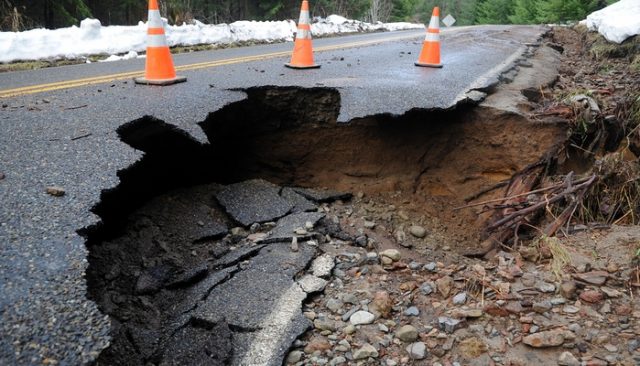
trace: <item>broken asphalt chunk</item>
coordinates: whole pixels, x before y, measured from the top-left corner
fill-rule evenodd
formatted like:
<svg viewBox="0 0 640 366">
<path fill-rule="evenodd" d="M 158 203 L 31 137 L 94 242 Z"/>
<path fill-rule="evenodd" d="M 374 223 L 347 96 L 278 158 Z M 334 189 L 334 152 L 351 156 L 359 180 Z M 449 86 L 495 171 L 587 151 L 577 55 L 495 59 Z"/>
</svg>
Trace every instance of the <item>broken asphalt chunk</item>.
<svg viewBox="0 0 640 366">
<path fill-rule="evenodd" d="M 212 328 L 205 327 L 201 327 L 202 322 L 198 323 L 191 322 L 188 326 L 180 329 L 174 334 L 170 338 L 164 351 L 160 364 L 173 365 L 181 364 L 216 365 L 225 365 L 229 364 L 232 353 L 233 355 L 232 338 L 232 334 L 227 323 L 223 322 L 215 324 L 211 324 Z"/>
<path fill-rule="evenodd" d="M 139 276 L 136 282 L 135 289 L 135 293 L 141 295 L 154 293 L 160 290 L 168 279 L 171 273 L 171 269 L 167 266 L 163 265 L 159 265 L 148 269 Z"/>
<path fill-rule="evenodd" d="M 335 266 L 335 259 L 329 254 L 326 253 L 313 260 L 311 267 L 311 270 L 314 276 L 322 278 L 328 278 L 331 274 L 331 272 Z"/>
<path fill-rule="evenodd" d="M 178 237 L 195 242 L 200 242 L 206 240 L 215 239 L 225 235 L 228 231 L 228 227 L 224 224 L 223 214 L 212 208 L 204 203 L 197 197 L 187 194 L 182 194 L 182 191 L 177 191 L 169 196 L 162 196 L 155 199 L 145 206 L 145 211 L 153 213 L 156 222 L 166 236 L 171 237 Z"/>
<path fill-rule="evenodd" d="M 225 268 L 236 264 L 240 262 L 256 255 L 265 245 L 255 245 L 253 246 L 245 246 L 231 251 L 226 254 L 221 258 L 215 261 L 214 266 L 217 267 L 221 267 Z"/>
<path fill-rule="evenodd" d="M 291 241 L 295 236 L 299 240 L 303 240 L 311 237 L 308 233 L 306 234 L 298 229 L 305 227 L 306 222 L 310 222 L 313 226 L 321 219 L 325 217 L 325 214 L 316 212 L 309 212 L 307 213 L 299 213 L 286 216 L 278 220 L 276 227 L 271 231 L 270 235 L 261 242 L 265 243 L 269 243 L 287 241 Z"/>
<path fill-rule="evenodd" d="M 206 263 L 202 263 L 195 267 L 189 269 L 175 276 L 169 283 L 166 287 L 172 288 L 185 287 L 195 283 L 203 279 L 207 276 L 208 272 L 208 268 Z"/>
<path fill-rule="evenodd" d="M 273 221 L 285 215 L 293 209 L 294 205 L 279 195 L 280 187 L 263 180 L 251 180 L 230 185 L 223 188 L 215 197 L 233 219 L 246 227 L 254 223 L 259 223 Z"/>
<path fill-rule="evenodd" d="M 294 191 L 308 199 L 318 203 L 333 202 L 339 200 L 348 200 L 352 198 L 352 193 L 347 193 L 329 190 L 318 190 L 303 188 L 293 188 Z"/>
<path fill-rule="evenodd" d="M 317 206 L 313 203 L 303 196 L 297 193 L 293 189 L 289 187 L 284 187 L 281 192 L 281 196 L 290 203 L 294 205 L 294 206 L 290 212 L 295 213 L 313 211 L 317 210 Z"/>
</svg>

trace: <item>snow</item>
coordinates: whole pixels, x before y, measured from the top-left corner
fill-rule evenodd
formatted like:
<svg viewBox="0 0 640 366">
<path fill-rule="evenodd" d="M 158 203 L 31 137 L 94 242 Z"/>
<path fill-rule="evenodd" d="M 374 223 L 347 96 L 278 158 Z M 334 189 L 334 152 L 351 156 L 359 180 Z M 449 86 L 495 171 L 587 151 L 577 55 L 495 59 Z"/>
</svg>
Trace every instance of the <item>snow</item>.
<svg viewBox="0 0 640 366">
<path fill-rule="evenodd" d="M 99 62 L 109 62 L 116 61 L 133 59 L 138 58 L 146 58 L 146 55 L 140 55 L 136 52 L 134 51 L 130 51 L 126 54 L 121 56 L 117 55 L 111 55 L 107 58 L 103 60 L 99 60 Z"/>
<path fill-rule="evenodd" d="M 597 31 L 601 34 L 609 41 L 617 43 L 621 43 L 630 37 L 640 34 L 640 0 L 621 0 L 605 8 L 590 14 L 583 23 L 591 30 Z"/>
<path fill-rule="evenodd" d="M 75 26 L 57 29 L 37 29 L 21 32 L 0 32 L 0 62 L 10 62 L 20 60 L 57 59 L 64 58 L 71 59 L 95 55 L 112 55 L 101 61 L 112 61 L 142 57 L 137 54 L 146 50 L 146 37 L 147 25 L 143 21 L 133 26 L 102 26 L 98 19 L 86 19 L 81 22 L 80 27 Z M 229 24 L 205 24 L 196 20 L 192 24 L 168 25 L 164 19 L 168 45 L 173 46 L 188 46 L 202 44 L 225 45 L 249 42 L 271 43 L 293 40 L 297 25 L 293 20 L 275 21 L 239 21 Z M 373 24 L 349 19 L 336 15 L 331 15 L 324 19 L 316 17 L 311 27 L 313 36 L 323 36 L 348 33 L 379 31 L 392 31 L 424 28 L 423 24 L 403 23 L 377 23 Z"/>
</svg>

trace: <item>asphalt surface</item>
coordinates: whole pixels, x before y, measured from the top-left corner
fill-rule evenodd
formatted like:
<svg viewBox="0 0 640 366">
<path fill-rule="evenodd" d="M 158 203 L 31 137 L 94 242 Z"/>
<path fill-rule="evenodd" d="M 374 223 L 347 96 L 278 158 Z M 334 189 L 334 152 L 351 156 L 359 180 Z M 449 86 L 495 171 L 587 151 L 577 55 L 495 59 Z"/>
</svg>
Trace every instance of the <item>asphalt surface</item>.
<svg viewBox="0 0 640 366">
<path fill-rule="evenodd" d="M 100 199 L 101 191 L 118 186 L 117 172 L 136 162 L 143 155 L 118 139 L 115 129 L 123 124 L 146 115 L 152 115 L 184 130 L 200 141 L 207 141 L 197 124 L 211 112 L 245 97 L 242 88 L 266 85 L 337 88 L 341 95 L 340 121 L 379 114 L 401 114 L 412 109 L 447 109 L 466 99 L 468 91 L 485 88 L 496 83 L 501 72 L 511 68 L 524 51 L 526 43 L 535 43 L 546 29 L 540 27 L 487 26 L 446 30 L 442 38 L 443 69 L 418 68 L 413 65 L 421 49 L 424 32 L 381 33 L 316 40 L 316 60 L 323 68 L 316 70 L 291 70 L 283 67 L 292 44 L 280 44 L 176 55 L 174 59 L 182 75 L 189 77 L 187 83 L 162 88 L 133 85 L 130 74 L 142 69 L 143 60 L 73 66 L 0 75 L 0 173 L 6 176 L 0 183 L 0 356 L 0 364 L 79 364 L 91 362 L 108 343 L 109 321 L 86 296 L 84 273 L 87 265 L 84 241 L 76 232 L 100 221 L 90 210 Z M 62 197 L 49 196 L 45 191 L 48 186 L 61 186 L 67 193 Z M 104 75 L 104 79 L 86 80 L 69 84 L 64 81 L 99 77 Z M 48 87 L 34 86 L 42 83 L 60 83 Z M 350 48 L 337 48 L 339 44 L 351 44 Z"/>
</svg>

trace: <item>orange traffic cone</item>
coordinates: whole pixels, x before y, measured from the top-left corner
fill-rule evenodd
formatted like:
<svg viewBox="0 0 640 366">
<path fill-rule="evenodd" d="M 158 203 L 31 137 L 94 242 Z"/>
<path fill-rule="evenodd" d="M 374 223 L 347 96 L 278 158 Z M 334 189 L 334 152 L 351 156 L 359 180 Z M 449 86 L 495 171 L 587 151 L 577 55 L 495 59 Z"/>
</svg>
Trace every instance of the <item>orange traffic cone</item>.
<svg viewBox="0 0 640 366">
<path fill-rule="evenodd" d="M 145 76 L 141 78 L 134 78 L 135 82 L 139 84 L 154 85 L 168 85 L 186 81 L 186 77 L 182 77 L 176 76 L 175 70 L 170 51 L 167 42 L 165 34 L 163 21 L 161 19 L 157 0 L 149 0 L 147 46 Z"/>
<path fill-rule="evenodd" d="M 441 64 L 440 53 L 439 18 L 440 14 L 439 7 L 434 7 L 432 15 L 427 31 L 426 36 L 418 62 L 415 63 L 416 66 L 441 68 L 443 65 Z"/>
<path fill-rule="evenodd" d="M 299 22 L 297 27 L 297 31 L 293 53 L 290 63 L 284 65 L 290 68 L 299 69 L 319 68 L 321 66 L 314 63 L 313 54 L 312 39 L 310 21 L 309 4 L 307 0 L 303 0 L 302 3 Z"/>
</svg>

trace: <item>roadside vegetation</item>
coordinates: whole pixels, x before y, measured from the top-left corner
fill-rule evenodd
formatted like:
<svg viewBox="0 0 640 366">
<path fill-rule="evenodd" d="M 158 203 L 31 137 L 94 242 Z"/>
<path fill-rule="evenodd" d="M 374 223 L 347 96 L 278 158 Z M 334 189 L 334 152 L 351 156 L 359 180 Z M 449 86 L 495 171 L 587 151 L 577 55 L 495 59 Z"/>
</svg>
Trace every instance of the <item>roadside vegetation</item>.
<svg viewBox="0 0 640 366">
<path fill-rule="evenodd" d="M 528 24 L 565 22 L 584 19 L 588 14 L 615 2 L 614 0 L 410 0 L 311 0 L 313 16 L 326 16 L 332 14 L 373 22 L 404 21 L 428 22 L 433 6 L 440 6 L 445 14 L 451 13 L 457 20 L 459 25 L 486 24 Z M 147 6 L 146 1 L 129 0 L 0 0 L 0 31 L 19 31 L 39 27 L 56 28 L 79 24 L 79 21 L 87 17 L 95 17 L 105 25 L 130 25 L 146 18 Z M 206 23 L 219 23 L 240 20 L 258 20 L 295 19 L 298 15 L 301 0 L 161 0 L 162 13 L 173 23 L 189 22 L 196 19 Z"/>
</svg>

